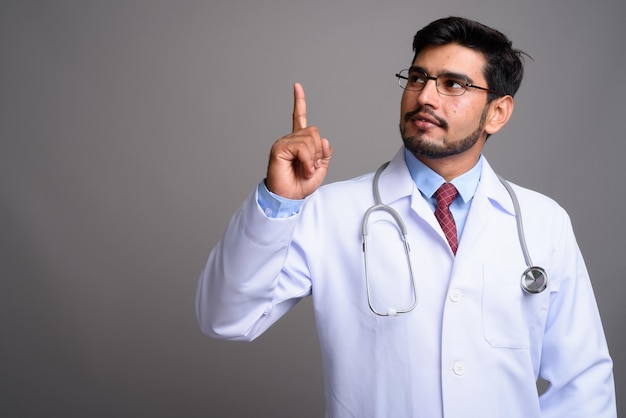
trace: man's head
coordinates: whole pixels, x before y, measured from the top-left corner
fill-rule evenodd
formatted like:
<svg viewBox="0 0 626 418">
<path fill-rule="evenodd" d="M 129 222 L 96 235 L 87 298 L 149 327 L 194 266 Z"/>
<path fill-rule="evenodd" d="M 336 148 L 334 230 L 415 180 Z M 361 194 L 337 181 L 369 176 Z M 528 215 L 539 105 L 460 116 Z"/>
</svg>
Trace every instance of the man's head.
<svg viewBox="0 0 626 418">
<path fill-rule="evenodd" d="M 523 74 L 522 52 L 513 49 L 507 37 L 495 30 L 478 23 L 462 18 L 451 17 L 433 22 L 418 32 L 413 39 L 415 55 L 411 67 L 397 75 L 404 89 L 401 104 L 400 131 L 406 148 L 437 172 L 446 178 L 458 175 L 468 170 L 476 163 L 488 136 L 500 130 L 510 118 L 513 108 L 513 96 L 520 85 Z"/>
</svg>

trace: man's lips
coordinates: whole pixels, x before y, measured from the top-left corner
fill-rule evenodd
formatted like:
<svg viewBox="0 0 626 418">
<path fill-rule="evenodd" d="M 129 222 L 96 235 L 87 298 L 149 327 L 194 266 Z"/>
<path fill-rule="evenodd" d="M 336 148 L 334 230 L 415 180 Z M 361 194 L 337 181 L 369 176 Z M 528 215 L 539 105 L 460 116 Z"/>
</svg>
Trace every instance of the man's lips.
<svg viewBox="0 0 626 418">
<path fill-rule="evenodd" d="M 419 109 L 414 111 L 406 113 L 405 116 L 405 121 L 412 121 L 417 127 L 421 129 L 425 129 L 433 127 L 440 127 L 446 130 L 447 126 L 447 122 L 430 112 Z"/>
<path fill-rule="evenodd" d="M 417 122 L 423 122 L 432 124 L 436 125 L 440 125 L 438 121 L 434 118 L 429 115 L 421 114 L 415 114 L 411 119 L 412 121 Z"/>
</svg>

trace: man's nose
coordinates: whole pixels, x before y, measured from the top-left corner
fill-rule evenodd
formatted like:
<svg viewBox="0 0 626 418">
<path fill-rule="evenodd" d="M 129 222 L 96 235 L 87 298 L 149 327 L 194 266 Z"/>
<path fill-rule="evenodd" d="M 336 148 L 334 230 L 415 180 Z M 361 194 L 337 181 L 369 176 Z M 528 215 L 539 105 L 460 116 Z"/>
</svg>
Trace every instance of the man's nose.
<svg viewBox="0 0 626 418">
<path fill-rule="evenodd" d="M 422 90 L 418 91 L 418 102 L 422 105 L 429 105 L 434 108 L 438 108 L 440 98 L 440 94 L 437 89 L 437 80 L 430 78 L 426 80 L 426 81 Z"/>
</svg>

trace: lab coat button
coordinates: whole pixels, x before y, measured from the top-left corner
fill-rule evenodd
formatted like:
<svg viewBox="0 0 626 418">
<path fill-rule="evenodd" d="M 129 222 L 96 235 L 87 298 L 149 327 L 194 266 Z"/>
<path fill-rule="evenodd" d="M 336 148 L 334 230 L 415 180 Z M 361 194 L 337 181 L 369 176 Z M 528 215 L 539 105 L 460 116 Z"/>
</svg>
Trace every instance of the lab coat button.
<svg viewBox="0 0 626 418">
<path fill-rule="evenodd" d="M 452 289 L 450 292 L 449 296 L 452 301 L 455 302 L 460 302 L 463 298 L 463 292 L 459 289 Z"/>
<path fill-rule="evenodd" d="M 460 376 L 464 374 L 466 369 L 465 368 L 465 364 L 462 362 L 455 362 L 453 367 L 453 371 L 456 375 Z"/>
</svg>

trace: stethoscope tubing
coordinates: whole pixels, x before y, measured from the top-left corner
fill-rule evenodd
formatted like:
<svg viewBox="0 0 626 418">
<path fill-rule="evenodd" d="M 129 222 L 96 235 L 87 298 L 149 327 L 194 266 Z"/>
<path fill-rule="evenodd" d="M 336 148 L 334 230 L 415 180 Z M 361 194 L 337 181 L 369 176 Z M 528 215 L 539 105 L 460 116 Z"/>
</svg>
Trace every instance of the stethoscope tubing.
<svg viewBox="0 0 626 418">
<path fill-rule="evenodd" d="M 410 246 L 407 238 L 408 232 L 405 224 L 400 215 L 396 210 L 382 202 L 379 189 L 379 178 L 390 162 L 386 162 L 379 167 L 373 178 L 373 185 L 374 205 L 367 209 L 364 215 L 362 223 L 362 248 L 364 255 L 365 278 L 368 303 L 370 310 L 378 316 L 395 316 L 413 311 L 417 305 L 418 296 L 415 276 L 410 254 Z M 382 211 L 392 216 L 400 230 L 411 278 L 411 284 L 413 292 L 413 302 L 409 307 L 401 309 L 391 308 L 384 312 L 378 310 L 373 306 L 368 271 L 368 254 L 367 249 L 368 223 L 370 215 L 377 211 Z M 549 276 L 544 268 L 533 265 L 526 243 L 520 207 L 516 194 L 510 184 L 500 176 L 498 178 L 507 191 L 512 201 L 520 245 L 527 268 L 522 274 L 520 284 L 523 291 L 528 294 L 537 294 L 543 292 L 549 284 Z"/>
<path fill-rule="evenodd" d="M 376 171 L 373 182 L 373 189 L 375 204 L 366 210 L 362 223 L 362 236 L 365 270 L 366 289 L 368 302 L 369 307 L 374 314 L 381 316 L 395 316 L 412 311 L 417 305 L 417 289 L 413 267 L 410 255 L 410 247 L 407 238 L 408 232 L 406 226 L 398 212 L 391 207 L 382 203 L 378 185 L 379 178 L 382 172 L 390 162 L 386 162 Z M 407 308 L 399 309 L 390 308 L 385 312 L 378 311 L 374 306 L 372 302 L 370 285 L 368 271 L 368 257 L 367 248 L 368 226 L 368 221 L 371 214 L 377 211 L 382 211 L 387 213 L 393 217 L 401 233 L 402 240 L 411 278 L 411 284 L 413 292 L 413 300 L 412 305 Z"/>
<path fill-rule="evenodd" d="M 513 203 L 519 240 L 527 268 L 523 273 L 521 279 L 521 287 L 523 291 L 529 294 L 535 294 L 543 292 L 547 287 L 549 283 L 549 277 L 546 271 L 541 267 L 533 265 L 526 243 L 520 207 L 516 194 L 510 184 L 499 175 L 498 178 L 508 192 Z"/>
</svg>

